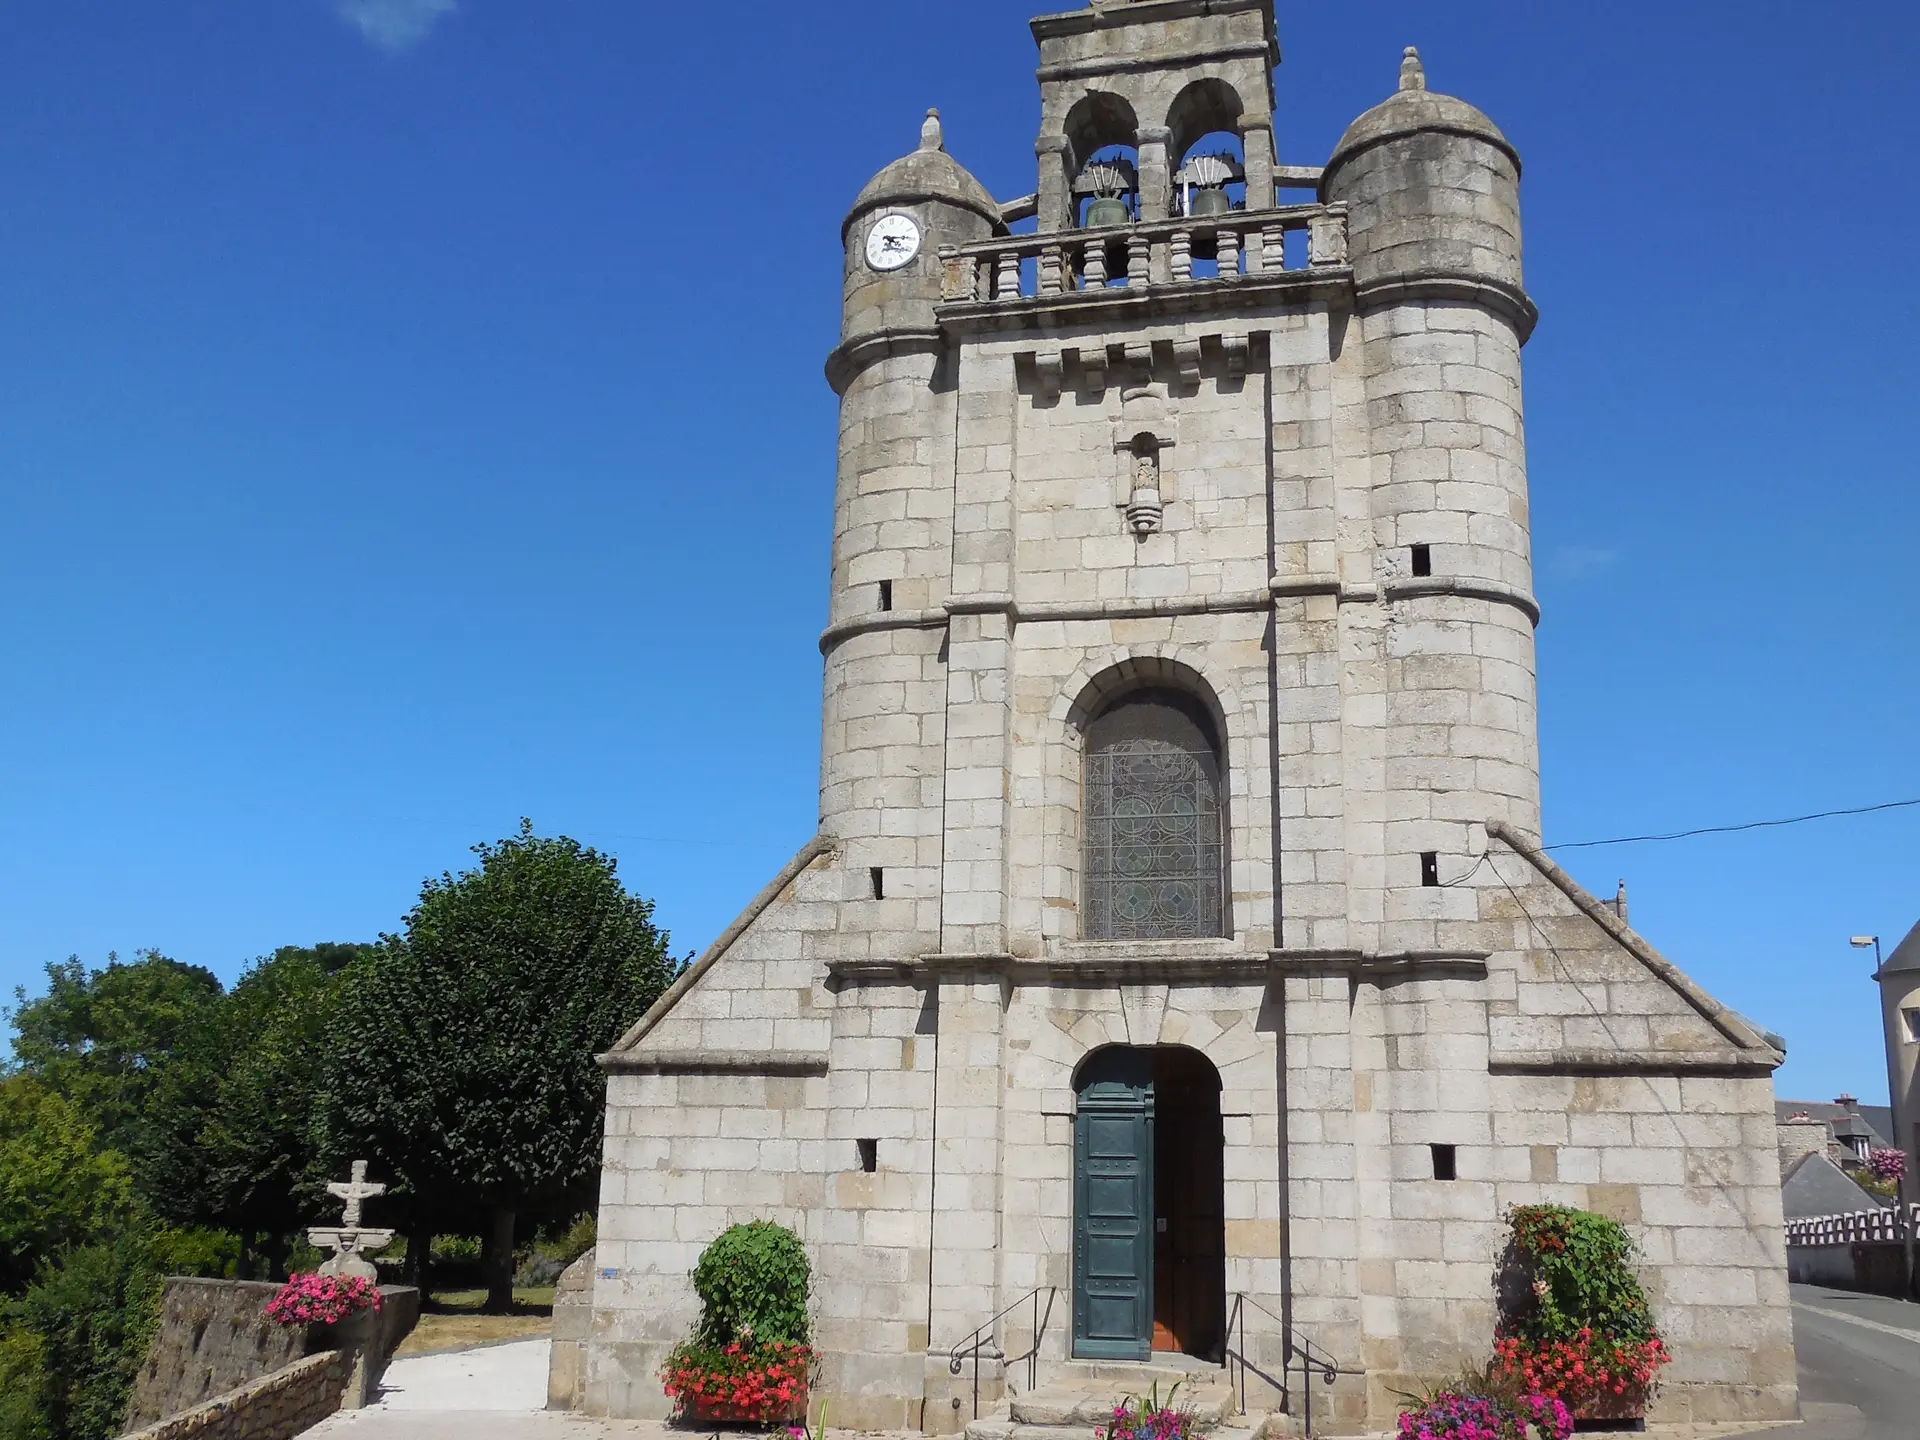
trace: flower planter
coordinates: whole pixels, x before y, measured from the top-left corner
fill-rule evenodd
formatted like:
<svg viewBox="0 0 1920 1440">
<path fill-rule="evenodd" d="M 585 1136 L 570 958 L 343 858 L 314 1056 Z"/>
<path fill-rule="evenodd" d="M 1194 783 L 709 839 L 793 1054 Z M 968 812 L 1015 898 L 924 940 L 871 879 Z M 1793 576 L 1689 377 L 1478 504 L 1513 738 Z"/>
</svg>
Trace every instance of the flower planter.
<svg viewBox="0 0 1920 1440">
<path fill-rule="evenodd" d="M 749 1424 L 759 1426 L 802 1420 L 807 1415 L 808 1395 L 804 1386 L 784 1410 L 757 1405 L 740 1405 L 724 1398 L 689 1395 L 686 1400 L 691 1419 L 701 1424 Z"/>
<path fill-rule="evenodd" d="M 1569 1407 L 1576 1422 L 1632 1422 L 1644 1420 L 1648 1397 L 1646 1389 L 1639 1387 L 1630 1387 L 1623 1393 L 1618 1395 L 1607 1392 L 1593 1395 Z"/>
</svg>

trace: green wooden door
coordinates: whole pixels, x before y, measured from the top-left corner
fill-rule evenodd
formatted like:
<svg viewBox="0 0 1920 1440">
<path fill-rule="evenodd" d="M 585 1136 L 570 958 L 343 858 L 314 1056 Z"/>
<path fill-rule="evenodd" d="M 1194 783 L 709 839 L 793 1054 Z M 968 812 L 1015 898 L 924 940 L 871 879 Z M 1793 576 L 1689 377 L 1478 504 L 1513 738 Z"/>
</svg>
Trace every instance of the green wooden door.
<svg viewBox="0 0 1920 1440">
<path fill-rule="evenodd" d="M 1142 1360 L 1150 1355 L 1153 1308 L 1153 1090 L 1150 1052 L 1119 1048 L 1094 1057 L 1082 1074 L 1075 1128 L 1074 1354 L 1080 1358 Z"/>
</svg>

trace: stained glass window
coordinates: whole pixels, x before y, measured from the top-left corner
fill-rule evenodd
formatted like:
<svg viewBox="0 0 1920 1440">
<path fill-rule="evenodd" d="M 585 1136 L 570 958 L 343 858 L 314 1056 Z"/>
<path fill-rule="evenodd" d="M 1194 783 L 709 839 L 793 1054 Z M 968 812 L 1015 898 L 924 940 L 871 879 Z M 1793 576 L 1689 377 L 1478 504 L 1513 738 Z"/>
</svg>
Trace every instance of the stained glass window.
<svg viewBox="0 0 1920 1440">
<path fill-rule="evenodd" d="M 1211 717 L 1192 698 L 1174 690 L 1147 689 L 1123 696 L 1092 721 L 1086 731 L 1085 808 L 1086 852 L 1084 938 L 1100 940 L 1192 938 L 1224 934 L 1222 825 L 1219 750 Z"/>
</svg>

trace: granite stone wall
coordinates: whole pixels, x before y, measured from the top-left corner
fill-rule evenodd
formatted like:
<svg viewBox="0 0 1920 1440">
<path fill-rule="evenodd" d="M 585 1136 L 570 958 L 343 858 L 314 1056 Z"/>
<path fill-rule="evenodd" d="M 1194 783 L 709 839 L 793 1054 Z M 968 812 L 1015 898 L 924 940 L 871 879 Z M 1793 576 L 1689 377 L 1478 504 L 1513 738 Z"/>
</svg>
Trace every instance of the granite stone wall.
<svg viewBox="0 0 1920 1440">
<path fill-rule="evenodd" d="M 337 1411 L 354 1364 L 354 1356 L 338 1351 L 327 1351 L 303 1358 L 191 1408 L 129 1434 L 126 1440 L 291 1440 Z"/>
</svg>

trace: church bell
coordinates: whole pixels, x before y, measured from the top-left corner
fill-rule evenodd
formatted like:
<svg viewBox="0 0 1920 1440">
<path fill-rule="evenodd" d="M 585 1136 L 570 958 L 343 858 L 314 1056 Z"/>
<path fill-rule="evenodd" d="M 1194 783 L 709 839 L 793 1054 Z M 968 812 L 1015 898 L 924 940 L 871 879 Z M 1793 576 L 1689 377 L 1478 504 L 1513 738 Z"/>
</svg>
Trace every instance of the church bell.
<svg viewBox="0 0 1920 1440">
<path fill-rule="evenodd" d="M 1089 229 L 1106 228 L 1129 224 L 1132 218 L 1126 202 L 1121 197 L 1096 197 L 1089 205 L 1084 226 Z"/>
<path fill-rule="evenodd" d="M 1207 187 L 1194 190 L 1189 197 L 1189 215 L 1195 217 L 1208 217 L 1222 215 L 1231 212 L 1232 203 L 1224 189 Z"/>
</svg>

